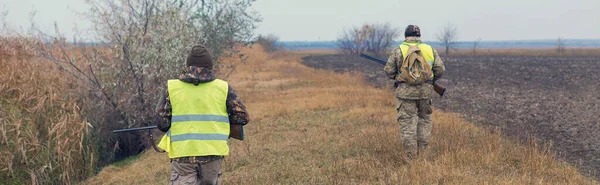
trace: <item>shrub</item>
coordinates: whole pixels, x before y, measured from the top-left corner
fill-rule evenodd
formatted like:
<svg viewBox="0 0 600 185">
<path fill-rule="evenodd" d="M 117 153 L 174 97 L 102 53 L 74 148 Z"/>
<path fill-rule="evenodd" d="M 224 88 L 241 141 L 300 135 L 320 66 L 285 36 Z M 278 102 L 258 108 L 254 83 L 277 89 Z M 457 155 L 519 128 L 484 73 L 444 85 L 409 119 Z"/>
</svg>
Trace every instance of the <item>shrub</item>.
<svg viewBox="0 0 600 185">
<path fill-rule="evenodd" d="M 361 53 L 368 52 L 374 54 L 378 56 L 382 56 L 386 54 L 394 42 L 394 41 L 399 35 L 399 30 L 390 26 L 389 24 L 365 24 L 360 27 L 356 27 L 344 30 L 342 34 L 338 37 L 337 42 L 338 48 L 342 53 L 357 55 Z"/>
<path fill-rule="evenodd" d="M 271 52 L 275 51 L 280 50 L 284 47 L 279 44 L 279 37 L 275 36 L 277 35 L 270 34 L 268 35 L 260 35 L 257 37 L 255 42 L 262 46 L 263 50 L 267 52 Z"/>
</svg>

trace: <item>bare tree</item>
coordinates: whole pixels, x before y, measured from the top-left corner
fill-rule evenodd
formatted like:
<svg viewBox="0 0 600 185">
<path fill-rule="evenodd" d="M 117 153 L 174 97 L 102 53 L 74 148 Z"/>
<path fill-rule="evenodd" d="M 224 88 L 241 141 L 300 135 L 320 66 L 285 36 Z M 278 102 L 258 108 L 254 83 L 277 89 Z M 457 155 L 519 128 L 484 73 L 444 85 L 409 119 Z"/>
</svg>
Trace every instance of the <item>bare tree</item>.
<svg viewBox="0 0 600 185">
<path fill-rule="evenodd" d="M 5 36 L 7 27 L 7 23 L 6 18 L 8 14 L 8 10 L 2 9 L 0 9 L 0 36 Z"/>
<path fill-rule="evenodd" d="M 399 29 L 391 27 L 389 24 L 366 24 L 362 26 L 344 30 L 342 34 L 338 37 L 337 42 L 338 47 L 341 52 L 348 54 L 359 54 L 363 52 L 368 52 L 380 56 L 385 54 L 389 48 L 394 42 L 399 35 L 400 32 Z"/>
<path fill-rule="evenodd" d="M 473 43 L 473 46 L 472 51 L 474 55 L 476 52 L 476 50 L 481 41 L 481 38 L 476 39 Z"/>
<path fill-rule="evenodd" d="M 564 44 L 564 40 L 561 38 L 563 37 L 559 37 L 557 40 L 557 52 L 559 53 L 563 53 L 565 51 Z"/>
<path fill-rule="evenodd" d="M 437 36 L 437 40 L 444 46 L 445 50 L 445 54 L 448 55 L 450 50 L 450 49 L 454 49 L 456 44 L 458 43 L 456 42 L 457 36 L 457 27 L 449 23 L 446 26 L 441 29 Z"/>
</svg>

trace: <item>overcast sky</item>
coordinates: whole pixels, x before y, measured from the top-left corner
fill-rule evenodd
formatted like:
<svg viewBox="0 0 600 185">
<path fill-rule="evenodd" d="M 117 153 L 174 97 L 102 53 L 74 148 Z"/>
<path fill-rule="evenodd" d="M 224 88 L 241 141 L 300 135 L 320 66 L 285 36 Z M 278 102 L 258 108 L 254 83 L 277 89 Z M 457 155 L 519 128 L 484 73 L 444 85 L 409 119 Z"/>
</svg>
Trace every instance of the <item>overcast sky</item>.
<svg viewBox="0 0 600 185">
<path fill-rule="evenodd" d="M 449 23 L 454 24 L 458 29 L 459 40 L 467 41 L 479 38 L 483 40 L 514 40 L 537 39 L 555 39 L 561 36 L 567 39 L 600 39 L 600 0 L 496 0 L 492 1 L 480 0 L 433 0 L 417 1 L 387 0 L 257 0 L 252 7 L 264 18 L 256 33 L 272 33 L 279 36 L 284 41 L 325 40 L 335 40 L 342 29 L 366 23 L 388 23 L 403 30 L 409 24 L 416 24 L 420 26 L 424 40 L 434 40 L 436 35 L 442 27 Z M 58 24 L 60 29 L 68 35 L 72 34 L 72 28 L 76 24 L 81 28 L 87 28 L 91 25 L 74 12 L 85 12 L 88 8 L 84 0 L 0 0 L 0 7 L 9 11 L 8 19 L 10 26 L 27 28 L 29 24 L 29 15 L 32 10 L 37 11 L 35 21 L 40 24 L 46 29 L 50 29 L 55 20 Z"/>
</svg>

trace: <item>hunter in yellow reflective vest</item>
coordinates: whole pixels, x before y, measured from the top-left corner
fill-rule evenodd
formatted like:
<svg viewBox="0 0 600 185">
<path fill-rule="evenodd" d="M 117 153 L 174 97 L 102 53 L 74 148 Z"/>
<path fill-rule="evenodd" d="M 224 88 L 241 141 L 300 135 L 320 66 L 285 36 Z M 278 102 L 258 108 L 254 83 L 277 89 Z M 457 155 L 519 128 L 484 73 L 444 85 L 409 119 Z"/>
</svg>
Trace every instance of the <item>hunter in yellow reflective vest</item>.
<svg viewBox="0 0 600 185">
<path fill-rule="evenodd" d="M 229 138 L 230 127 L 226 107 L 226 102 L 228 87 L 227 82 L 217 79 L 211 82 L 204 83 L 197 85 L 183 82 L 179 80 L 168 80 L 168 91 L 172 108 L 171 128 L 163 137 L 158 146 L 168 152 L 169 157 L 173 158 L 193 156 L 206 156 L 210 155 L 223 156 L 227 156 L 229 152 L 227 141 Z"/>
<path fill-rule="evenodd" d="M 193 47 L 186 61 L 186 68 L 178 79 L 168 80 L 167 89 L 156 109 L 161 119 L 157 123 L 157 128 L 165 133 L 158 146 L 167 152 L 171 162 L 170 184 L 221 184 L 221 168 L 224 157 L 229 154 L 228 140 L 230 135 L 230 125 L 245 125 L 249 122 L 248 114 L 244 105 L 233 89 L 225 81 L 217 79 L 212 72 L 213 66 L 212 56 L 205 46 L 199 45 Z"/>
</svg>

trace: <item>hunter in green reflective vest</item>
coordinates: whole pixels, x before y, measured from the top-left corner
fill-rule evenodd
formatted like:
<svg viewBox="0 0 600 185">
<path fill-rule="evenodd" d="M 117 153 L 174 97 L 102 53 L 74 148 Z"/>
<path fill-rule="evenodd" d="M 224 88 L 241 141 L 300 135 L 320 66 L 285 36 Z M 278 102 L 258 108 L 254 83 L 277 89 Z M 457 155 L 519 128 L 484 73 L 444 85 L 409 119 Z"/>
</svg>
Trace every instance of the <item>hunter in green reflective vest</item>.
<svg viewBox="0 0 600 185">
<path fill-rule="evenodd" d="M 221 167 L 225 156 L 229 155 L 228 139 L 230 138 L 230 131 L 233 126 L 246 125 L 249 120 L 247 111 L 241 100 L 227 82 L 217 79 L 212 72 L 213 66 L 212 56 L 205 46 L 198 45 L 193 47 L 186 61 L 186 68 L 179 78 L 167 81 L 167 89 L 157 107 L 158 115 L 162 118 L 157 123 L 157 128 L 165 133 L 158 146 L 167 152 L 171 162 L 170 184 L 221 184 Z"/>
</svg>

